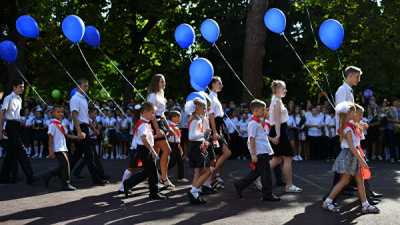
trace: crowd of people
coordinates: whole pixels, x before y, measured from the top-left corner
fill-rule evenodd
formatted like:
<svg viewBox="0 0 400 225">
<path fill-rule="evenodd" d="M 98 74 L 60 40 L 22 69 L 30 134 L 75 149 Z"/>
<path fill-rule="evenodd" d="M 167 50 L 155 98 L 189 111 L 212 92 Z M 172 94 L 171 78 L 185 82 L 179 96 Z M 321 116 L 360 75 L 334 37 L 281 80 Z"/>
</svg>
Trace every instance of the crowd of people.
<svg viewBox="0 0 400 225">
<path fill-rule="evenodd" d="M 297 161 L 306 160 L 334 160 L 341 147 L 336 144 L 335 111 L 326 101 L 320 104 L 309 101 L 302 102 L 289 99 L 288 104 L 289 118 L 288 122 L 290 143 L 295 152 L 293 160 Z M 385 98 L 378 102 L 373 95 L 368 97 L 363 105 L 366 110 L 362 120 L 369 125 L 365 132 L 368 138 L 361 143 L 366 151 L 369 160 L 400 162 L 400 99 L 395 98 L 391 100 Z M 132 136 L 133 122 L 139 114 L 138 104 L 132 102 L 123 106 L 125 116 L 115 106 L 112 101 L 101 103 L 96 103 L 101 111 L 94 109 L 92 113 L 96 116 L 94 123 L 99 129 L 99 134 L 91 136 L 96 140 L 96 150 L 100 157 L 106 160 L 111 159 L 127 159 Z M 48 141 L 47 130 L 52 117 L 51 113 L 53 106 L 40 104 L 34 100 L 25 101 L 22 119 L 24 124 L 22 134 L 28 156 L 34 159 L 41 159 L 46 158 Z M 247 148 L 247 127 L 251 119 L 251 113 L 248 104 L 244 103 L 239 104 L 232 102 L 222 102 L 223 110 L 229 116 L 224 119 L 230 138 L 229 146 L 232 150 L 232 158 L 245 160 L 250 158 Z M 62 123 L 68 133 L 73 133 L 73 124 L 67 101 L 64 105 L 64 116 Z M 167 112 L 172 111 L 184 112 L 184 103 L 169 99 L 167 105 Z M 5 152 L 0 146 L 0 158 L 5 157 Z M 182 128 L 186 125 L 180 124 Z"/>
<path fill-rule="evenodd" d="M 328 103 L 314 104 L 310 101 L 302 103 L 291 100 L 285 105 L 282 99 L 286 97 L 286 84 L 279 80 L 271 82 L 272 97 L 269 103 L 256 99 L 247 104 L 221 103 L 218 94 L 223 88 L 221 77 L 213 77 L 209 87 L 209 94 L 196 97 L 182 105 L 163 96 L 167 81 L 161 73 L 154 75 L 149 85 L 147 100 L 139 104 L 129 103 L 121 110 L 111 103 L 90 105 L 86 94 L 90 86 L 86 79 L 79 79 L 77 91 L 65 105 L 37 105 L 27 101 L 22 105 L 23 82 L 18 80 L 13 83 L 13 92 L 3 99 L 0 124 L 5 129 L 0 135 L 2 149 L 1 154 L 5 156 L 0 176 L 2 183 L 15 183 L 18 176 L 17 163 L 21 166 L 30 185 L 36 181 L 29 159 L 56 158 L 60 165 L 44 175 L 46 187 L 52 177 L 59 176 L 64 190 L 77 190 L 71 183 L 71 173 L 78 178 L 83 167 L 87 165 L 94 185 L 106 185 L 110 177 L 105 173 L 100 159 L 119 160 L 127 159 L 129 165 L 122 173 L 121 184 L 118 191 L 128 197 L 132 188 L 143 181 L 148 180 L 151 200 L 161 200 L 167 198 L 160 193 L 160 188 L 174 190 L 175 184 L 189 182 L 185 169 L 186 162 L 193 171 L 192 185 L 187 194 L 191 204 L 206 204 L 205 195 L 215 193 L 224 189 L 225 185 L 221 170 L 226 160 L 230 159 L 250 160 L 251 170 L 247 176 L 235 182 L 234 186 L 239 197 L 247 186 L 255 182 L 262 195 L 262 201 L 277 201 L 281 199 L 272 193 L 272 170 L 278 184 L 283 185 L 286 193 L 301 193 L 303 188 L 294 185 L 292 161 L 311 160 L 336 160 L 332 170 L 336 172 L 331 193 L 324 200 L 322 207 L 330 211 L 337 211 L 335 199 L 340 192 L 354 177 L 361 200 L 363 213 L 378 213 L 379 209 L 373 206 L 381 195 L 371 190 L 367 177 L 358 173 L 358 169 L 368 170 L 366 162 L 370 160 L 389 160 L 395 163 L 399 158 L 398 126 L 400 119 L 400 101 L 395 99 L 391 105 L 386 98 L 379 107 L 373 95 L 366 96 L 364 107 L 355 103 L 351 87 L 359 83 L 362 72 L 358 67 L 348 67 L 345 72 L 346 80 L 336 93 L 335 100 L 337 107 L 343 103 L 345 110 L 331 107 Z M 175 166 L 177 171 L 177 176 L 168 175 Z"/>
</svg>

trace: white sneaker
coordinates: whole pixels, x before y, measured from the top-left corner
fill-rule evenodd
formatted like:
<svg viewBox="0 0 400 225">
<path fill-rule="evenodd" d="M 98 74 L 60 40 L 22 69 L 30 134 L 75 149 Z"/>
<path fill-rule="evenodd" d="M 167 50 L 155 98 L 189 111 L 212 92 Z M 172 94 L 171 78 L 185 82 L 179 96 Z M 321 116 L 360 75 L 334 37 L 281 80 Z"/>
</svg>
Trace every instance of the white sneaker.
<svg viewBox="0 0 400 225">
<path fill-rule="evenodd" d="M 114 157 L 112 153 L 110 159 L 113 160 L 114 160 Z"/>
<path fill-rule="evenodd" d="M 298 161 L 298 156 L 296 155 L 297 156 L 293 156 L 293 159 L 292 157 L 293 161 Z"/>
<path fill-rule="evenodd" d="M 36 154 L 35 154 L 30 158 L 35 159 L 39 156 Z"/>
<path fill-rule="evenodd" d="M 379 155 L 378 157 L 377 157 L 379 161 L 382 161 L 383 159 L 383 157 Z"/>
<path fill-rule="evenodd" d="M 288 193 L 299 193 L 303 191 L 302 189 L 292 184 L 292 186 L 291 184 L 288 188 L 287 186 L 285 192 Z"/>
<path fill-rule="evenodd" d="M 298 155 L 298 159 L 299 161 L 303 161 L 303 157 L 302 159 L 301 155 Z"/>
<path fill-rule="evenodd" d="M 340 211 L 338 207 L 337 207 L 332 203 L 327 203 L 325 200 L 322 205 L 322 208 L 329 211 L 334 212 L 338 212 Z"/>
<path fill-rule="evenodd" d="M 108 159 L 108 154 L 104 154 L 103 157 L 103 159 Z"/>
<path fill-rule="evenodd" d="M 164 188 L 169 189 L 173 189 L 171 190 L 175 189 L 175 186 L 168 178 L 165 180 L 160 179 L 160 183 L 163 187 Z"/>
<path fill-rule="evenodd" d="M 180 179 L 176 180 L 180 183 L 185 183 L 189 182 L 189 180 L 185 178 Z"/>
<path fill-rule="evenodd" d="M 376 155 L 374 155 L 371 157 L 371 161 L 372 159 L 373 161 L 377 159 Z"/>
<path fill-rule="evenodd" d="M 376 214 L 380 213 L 379 207 L 378 209 L 376 206 L 369 205 L 365 207 L 362 207 L 362 213 L 365 214 Z"/>
</svg>

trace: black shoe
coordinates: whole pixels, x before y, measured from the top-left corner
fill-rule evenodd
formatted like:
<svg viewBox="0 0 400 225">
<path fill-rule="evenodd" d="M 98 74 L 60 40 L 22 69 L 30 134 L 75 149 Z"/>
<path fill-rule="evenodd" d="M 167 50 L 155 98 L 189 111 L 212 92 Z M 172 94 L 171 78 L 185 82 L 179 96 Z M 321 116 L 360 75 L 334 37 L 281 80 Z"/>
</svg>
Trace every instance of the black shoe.
<svg viewBox="0 0 400 225">
<path fill-rule="evenodd" d="M 123 184 L 124 188 L 124 192 L 123 192 L 125 196 L 125 198 L 128 198 L 129 193 L 129 189 L 128 185 L 126 181 L 124 181 Z"/>
<path fill-rule="evenodd" d="M 157 193 L 155 194 L 150 194 L 149 196 L 150 200 L 165 200 L 167 197 L 161 194 Z"/>
<path fill-rule="evenodd" d="M 190 191 L 187 193 L 190 203 L 194 205 L 199 205 L 204 204 L 207 202 L 199 196 L 198 198 L 195 198 L 191 192 Z"/>
<path fill-rule="evenodd" d="M 218 192 L 212 188 L 203 185 L 201 189 L 201 194 L 204 195 L 216 194 Z"/>
<path fill-rule="evenodd" d="M 73 191 L 77 190 L 77 188 L 70 184 L 65 184 L 67 185 L 63 186 L 62 190 L 65 191 Z"/>
<path fill-rule="evenodd" d="M 376 205 L 380 203 L 380 201 L 376 199 L 370 198 L 367 199 L 370 204 L 372 205 Z"/>
<path fill-rule="evenodd" d="M 262 201 L 267 201 L 276 202 L 281 200 L 280 198 L 273 194 L 269 195 L 271 196 L 266 196 L 262 197 Z"/>
<path fill-rule="evenodd" d="M 236 189 L 236 193 L 240 199 L 241 198 L 244 197 L 242 195 L 242 191 L 239 186 L 239 184 L 235 183 L 234 182 L 235 191 Z"/>
<path fill-rule="evenodd" d="M 377 198 L 382 198 L 383 196 L 383 194 L 375 192 L 376 191 L 370 191 L 369 194 L 370 197 Z"/>
</svg>

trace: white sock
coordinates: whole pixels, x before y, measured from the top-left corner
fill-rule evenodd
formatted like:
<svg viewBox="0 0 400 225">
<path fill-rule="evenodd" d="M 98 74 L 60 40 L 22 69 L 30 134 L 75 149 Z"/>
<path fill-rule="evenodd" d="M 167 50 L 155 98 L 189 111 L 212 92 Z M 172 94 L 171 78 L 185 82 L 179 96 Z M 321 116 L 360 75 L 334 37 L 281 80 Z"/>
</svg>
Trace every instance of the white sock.
<svg viewBox="0 0 400 225">
<path fill-rule="evenodd" d="M 330 204 L 334 201 L 332 199 L 328 197 L 328 198 L 325 199 L 325 203 Z"/>
<path fill-rule="evenodd" d="M 126 169 L 123 174 L 120 187 L 119 189 L 120 191 L 124 191 L 124 189 L 123 182 L 131 177 L 132 174 L 130 170 Z"/>
<path fill-rule="evenodd" d="M 199 191 L 201 191 L 197 188 L 192 186 L 191 191 L 190 191 L 193 196 L 197 199 L 199 196 Z"/>
<path fill-rule="evenodd" d="M 362 207 L 365 208 L 369 206 L 370 205 L 368 201 L 366 199 L 366 201 L 362 203 Z"/>
</svg>

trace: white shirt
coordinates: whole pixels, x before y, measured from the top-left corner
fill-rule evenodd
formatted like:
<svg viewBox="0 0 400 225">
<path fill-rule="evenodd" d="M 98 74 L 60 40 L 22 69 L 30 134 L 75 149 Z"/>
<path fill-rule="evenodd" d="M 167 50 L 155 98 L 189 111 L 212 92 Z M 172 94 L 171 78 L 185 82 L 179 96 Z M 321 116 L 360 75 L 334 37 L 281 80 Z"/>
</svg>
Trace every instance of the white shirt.
<svg viewBox="0 0 400 225">
<path fill-rule="evenodd" d="M 21 119 L 20 112 L 22 105 L 22 101 L 21 97 L 13 92 L 11 94 L 7 95 L 4 99 L 1 109 L 1 110 L 5 112 L 5 120 L 19 120 Z"/>
<path fill-rule="evenodd" d="M 193 116 L 193 118 L 189 125 L 188 135 L 189 141 L 205 141 L 205 135 L 206 129 L 207 129 L 205 120 L 207 119 L 197 116 Z"/>
<path fill-rule="evenodd" d="M 277 123 L 283 123 L 287 122 L 289 118 L 288 113 L 288 111 L 284 105 L 281 99 L 282 98 L 279 98 L 274 95 L 273 94 L 269 110 L 269 120 L 271 124 L 271 126 L 276 124 Z M 278 119 L 274 118 L 274 112 L 275 108 L 279 106 L 280 105 L 281 110 L 280 121 L 275 121 Z"/>
<path fill-rule="evenodd" d="M 209 95 L 211 102 L 210 114 L 214 114 L 215 117 L 223 117 L 224 115 L 224 113 L 221 102 L 219 100 L 216 92 L 211 91 Z"/>
<path fill-rule="evenodd" d="M 48 134 L 52 136 L 53 138 L 53 148 L 54 152 L 61 152 L 68 151 L 66 143 L 66 139 L 64 135 L 60 130 L 54 123 L 50 123 L 48 130 Z"/>
<path fill-rule="evenodd" d="M 295 128 L 299 128 L 300 120 L 301 122 L 301 117 L 299 115 L 293 116 L 295 115 L 289 115 L 288 122 L 288 126 L 291 127 Z"/>
<path fill-rule="evenodd" d="M 71 112 L 75 111 L 78 112 L 78 120 L 80 123 L 89 124 L 88 105 L 87 99 L 80 92 L 76 92 L 76 93 L 70 100 L 70 110 Z"/>
<path fill-rule="evenodd" d="M 361 142 L 360 138 L 356 136 L 352 129 L 348 127 L 346 127 L 343 131 L 346 137 L 346 135 L 349 131 L 352 135 L 353 146 L 355 147 L 360 146 L 360 142 Z M 347 148 L 349 148 L 348 142 L 347 142 L 346 138 L 342 138 L 344 139 L 341 142 L 341 147 L 342 149 Z"/>
<path fill-rule="evenodd" d="M 354 98 L 354 97 L 352 88 L 345 82 L 338 88 L 338 89 L 335 94 L 335 106 L 342 102 L 347 101 L 355 103 Z M 339 126 L 339 115 L 337 114 L 335 115 L 336 123 L 336 130 L 338 130 Z"/>
<path fill-rule="evenodd" d="M 239 135 L 244 138 L 247 138 L 248 136 L 248 128 L 249 120 L 243 120 L 243 119 L 239 121 L 238 125 L 240 133 Z"/>
<path fill-rule="evenodd" d="M 249 150 L 251 149 L 250 142 L 250 138 L 255 138 L 256 148 L 256 153 L 257 155 L 262 154 L 266 154 L 273 155 L 274 153 L 269 141 L 267 131 L 262 127 L 261 123 L 259 123 L 253 120 L 251 120 L 248 125 L 248 146 Z"/>
<path fill-rule="evenodd" d="M 64 118 L 61 122 L 66 132 L 66 133 L 70 133 L 70 129 L 71 123 L 67 118 Z"/>
<path fill-rule="evenodd" d="M 160 95 L 162 94 L 150 93 L 147 98 L 147 100 L 148 102 L 153 104 L 155 108 L 156 111 L 155 112 L 156 116 L 164 116 L 165 110 L 166 112 L 166 107 L 167 101 L 164 96 Z"/>
<path fill-rule="evenodd" d="M 105 117 L 102 122 L 103 126 L 108 129 L 115 129 L 116 127 L 117 120 L 113 117 Z"/>
<path fill-rule="evenodd" d="M 324 125 L 325 123 L 325 133 L 327 137 L 331 138 L 335 136 L 336 135 L 336 131 L 334 125 L 335 127 L 336 123 L 335 117 L 334 117 L 330 115 L 326 115 L 325 118 Z"/>
<path fill-rule="evenodd" d="M 167 121 L 170 127 L 174 132 L 173 134 L 168 136 L 168 142 L 173 143 L 181 143 L 181 132 L 178 126 L 178 125 L 173 122 L 168 120 L 169 121 Z"/>
<path fill-rule="evenodd" d="M 323 129 L 324 124 L 324 120 L 323 116 L 319 115 L 315 116 L 311 116 L 307 118 L 306 123 L 307 126 L 321 126 L 321 128 L 317 128 L 313 127 L 308 128 L 308 135 L 314 137 L 318 137 L 322 135 L 322 133 L 321 129 Z"/>
<path fill-rule="evenodd" d="M 235 132 L 236 131 L 235 127 L 236 129 L 236 124 L 238 123 L 238 119 L 236 117 L 231 119 L 226 118 L 225 117 L 224 122 L 228 130 L 228 133 L 231 134 Z"/>
<path fill-rule="evenodd" d="M 135 132 L 132 140 L 131 149 L 133 150 L 137 149 L 137 146 L 142 145 L 144 145 L 142 139 L 143 136 L 145 136 L 147 141 L 150 145 L 150 146 L 154 146 L 154 140 L 153 131 L 149 122 L 149 121 L 143 118 L 140 119 L 144 121 L 140 126 L 139 126 Z"/>
</svg>

